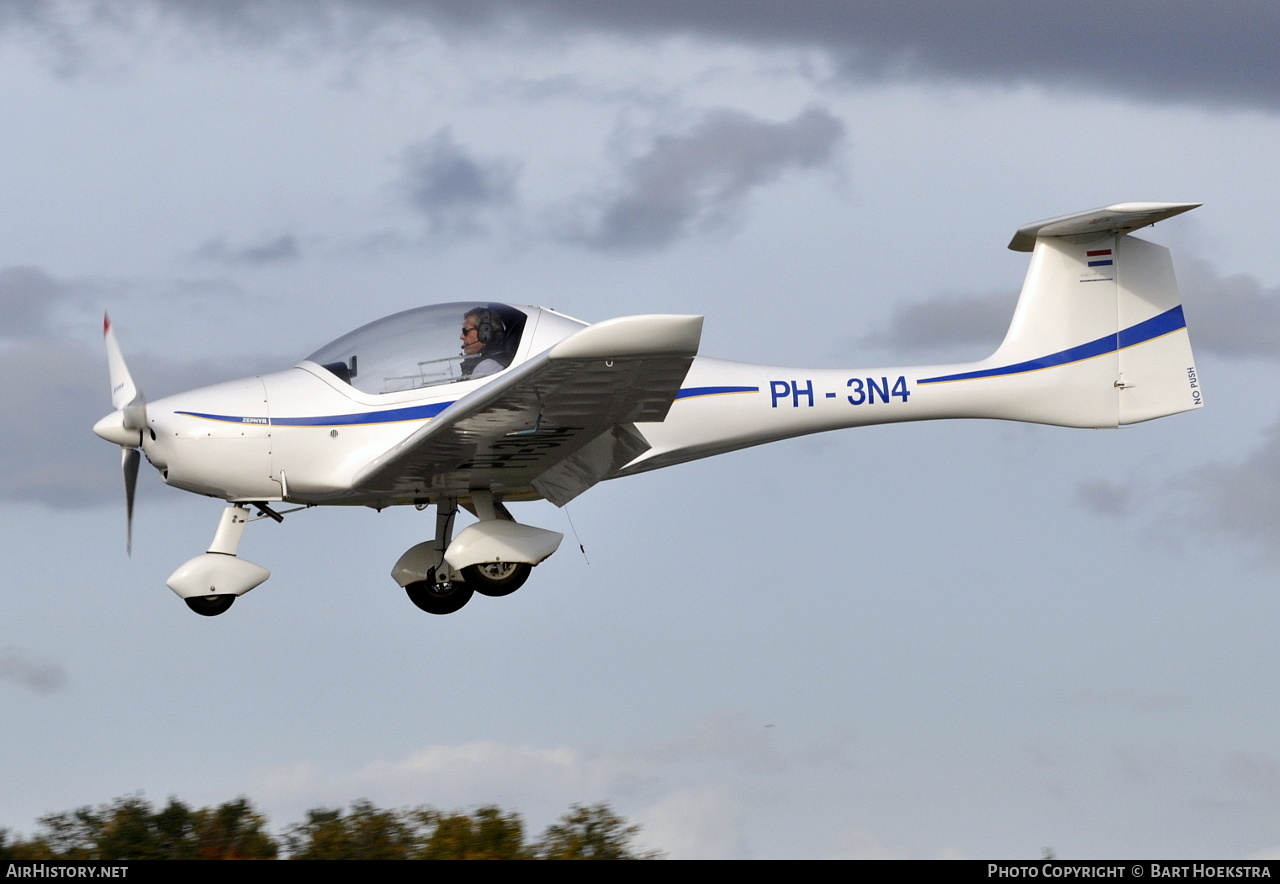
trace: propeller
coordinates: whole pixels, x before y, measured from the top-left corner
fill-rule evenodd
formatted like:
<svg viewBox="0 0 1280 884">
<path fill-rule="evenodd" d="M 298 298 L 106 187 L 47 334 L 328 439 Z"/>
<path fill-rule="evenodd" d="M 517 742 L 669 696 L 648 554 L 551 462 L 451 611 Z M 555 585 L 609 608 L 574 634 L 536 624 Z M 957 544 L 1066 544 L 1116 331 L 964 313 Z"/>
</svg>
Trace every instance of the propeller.
<svg viewBox="0 0 1280 884">
<path fill-rule="evenodd" d="M 104 314 L 104 340 L 107 353 L 112 405 L 116 410 L 99 421 L 94 427 L 95 434 L 122 447 L 121 464 L 125 487 L 127 530 L 126 550 L 131 556 L 132 536 L 132 524 L 136 485 L 144 433 L 147 427 L 146 401 L 132 379 L 122 354 L 108 315 Z"/>
<path fill-rule="evenodd" d="M 135 448 L 123 448 L 122 453 L 122 471 L 125 483 L 127 530 L 127 537 L 126 546 L 127 554 L 131 557 L 132 537 L 132 524 L 136 484 L 141 457 L 139 450 Z"/>
</svg>

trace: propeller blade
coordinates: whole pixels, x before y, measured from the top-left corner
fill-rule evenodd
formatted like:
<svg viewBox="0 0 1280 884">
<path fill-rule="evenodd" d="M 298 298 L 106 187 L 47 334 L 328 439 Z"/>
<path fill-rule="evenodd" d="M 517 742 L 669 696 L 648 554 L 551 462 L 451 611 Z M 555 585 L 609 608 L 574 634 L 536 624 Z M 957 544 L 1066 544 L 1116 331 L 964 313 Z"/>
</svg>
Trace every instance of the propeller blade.
<svg viewBox="0 0 1280 884">
<path fill-rule="evenodd" d="M 142 401 L 125 362 L 108 315 L 104 313 L 104 337 L 108 361 L 112 406 L 117 409 L 122 409 L 136 401 Z M 139 427 L 128 427 L 132 429 L 142 429 Z"/>
<path fill-rule="evenodd" d="M 122 470 L 125 484 L 127 531 L 127 552 L 131 557 L 132 535 L 132 524 L 136 485 L 141 455 L 137 448 L 122 448 Z"/>
<path fill-rule="evenodd" d="M 104 339 L 107 353 L 111 392 L 112 406 L 123 412 L 122 423 L 125 429 L 141 433 L 147 427 L 146 399 L 133 380 L 124 359 L 108 314 L 104 313 Z"/>
<path fill-rule="evenodd" d="M 136 485 L 147 423 L 146 400 L 134 382 L 125 362 L 108 315 L 104 313 L 103 329 L 108 361 L 112 404 L 116 411 L 100 420 L 94 427 L 94 432 L 102 438 L 122 446 L 121 466 L 125 485 L 127 530 L 126 550 L 131 557 L 132 545 L 132 525 Z"/>
</svg>

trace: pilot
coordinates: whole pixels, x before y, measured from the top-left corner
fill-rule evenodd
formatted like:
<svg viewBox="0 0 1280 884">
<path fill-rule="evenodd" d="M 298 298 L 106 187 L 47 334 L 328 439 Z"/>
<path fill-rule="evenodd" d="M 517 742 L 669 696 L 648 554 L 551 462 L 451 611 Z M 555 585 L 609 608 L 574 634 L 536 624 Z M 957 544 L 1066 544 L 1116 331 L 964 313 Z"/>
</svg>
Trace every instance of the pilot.
<svg viewBox="0 0 1280 884">
<path fill-rule="evenodd" d="M 492 375 L 506 368 L 507 355 L 505 349 L 506 328 L 501 317 L 495 312 L 485 307 L 477 307 L 468 311 L 464 316 L 461 338 L 462 344 L 462 379 L 472 379 Z"/>
</svg>

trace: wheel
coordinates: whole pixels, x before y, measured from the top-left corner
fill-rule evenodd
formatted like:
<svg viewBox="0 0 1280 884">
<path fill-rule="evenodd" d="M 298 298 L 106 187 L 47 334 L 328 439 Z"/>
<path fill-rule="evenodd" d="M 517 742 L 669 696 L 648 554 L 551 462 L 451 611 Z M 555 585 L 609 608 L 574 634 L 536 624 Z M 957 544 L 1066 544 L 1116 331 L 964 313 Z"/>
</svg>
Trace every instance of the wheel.
<svg viewBox="0 0 1280 884">
<path fill-rule="evenodd" d="M 230 594 L 216 594 L 214 595 L 188 597 L 184 599 L 188 607 L 194 612 L 203 616 L 210 617 L 219 615 L 230 609 L 237 596 Z"/>
<path fill-rule="evenodd" d="M 411 601 L 420 609 L 432 614 L 443 615 L 455 612 L 467 604 L 473 593 L 472 587 L 462 582 L 456 582 L 445 584 L 437 584 L 427 581 L 419 581 L 406 585 L 405 589 Z"/>
<path fill-rule="evenodd" d="M 465 581 L 474 591 L 490 597 L 499 597 L 509 595 L 521 587 L 529 577 L 532 566 L 526 563 L 483 563 L 463 568 L 461 572 Z"/>
</svg>

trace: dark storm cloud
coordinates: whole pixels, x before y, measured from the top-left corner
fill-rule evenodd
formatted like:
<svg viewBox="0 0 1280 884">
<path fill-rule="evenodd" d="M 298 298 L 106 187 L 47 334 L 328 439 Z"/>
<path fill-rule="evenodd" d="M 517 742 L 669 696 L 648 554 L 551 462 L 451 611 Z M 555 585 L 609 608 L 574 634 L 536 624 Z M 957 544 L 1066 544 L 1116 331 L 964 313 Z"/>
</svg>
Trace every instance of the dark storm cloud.
<svg viewBox="0 0 1280 884">
<path fill-rule="evenodd" d="M 1265 288 L 1257 279 L 1243 274 L 1226 277 L 1218 276 L 1206 262 L 1198 261 L 1180 268 L 1179 281 L 1187 302 L 1187 320 L 1194 351 L 1232 358 L 1280 359 L 1280 287 Z M 1241 460 L 1231 463 L 1211 463 L 1197 468 L 1186 484 L 1191 494 L 1190 506 L 1198 524 L 1252 544 L 1270 557 L 1280 557 L 1280 536 L 1274 528 L 1280 521 L 1280 422 L 1264 431 L 1261 443 Z"/>
<path fill-rule="evenodd" d="M 442 129 L 426 142 L 412 145 L 406 150 L 404 160 L 405 171 L 402 185 L 406 199 L 429 220 L 432 232 L 437 234 L 470 235 L 485 232 L 484 217 L 490 210 L 507 206 L 514 202 L 517 172 L 514 164 L 502 160 L 477 158 L 457 143 L 448 129 Z"/>
<path fill-rule="evenodd" d="M 1179 282 L 1186 304 L 1187 320 L 1194 349 L 1198 352 L 1212 352 L 1226 357 L 1280 359 L 1280 287 L 1264 288 L 1256 278 L 1242 274 L 1226 277 L 1218 276 L 1207 262 L 1195 261 L 1179 268 Z"/>
<path fill-rule="evenodd" d="M 0 680 L 12 682 L 28 688 L 38 693 L 51 693 L 65 686 L 67 678 L 65 670 L 61 664 L 39 657 L 27 649 L 18 647 L 7 647 L 0 650 Z"/>
<path fill-rule="evenodd" d="M 830 166 L 844 133 L 844 125 L 824 109 L 810 108 L 789 122 L 771 123 L 731 109 L 709 111 L 687 134 L 659 136 L 645 153 L 625 163 L 621 185 L 598 206 L 598 218 L 589 224 L 589 230 L 566 238 L 597 248 L 629 250 L 664 246 L 694 227 L 712 228 L 732 220 L 749 191 L 776 180 L 790 170 Z"/>
<path fill-rule="evenodd" d="M 0 25 L 40 35 L 64 68 L 75 69 L 77 56 L 92 51 L 96 32 L 151 33 L 162 23 L 177 22 L 196 32 L 199 38 L 291 52 L 359 49 L 404 36 L 403 28 L 421 24 L 450 35 L 481 39 L 537 39 L 539 34 L 574 32 L 638 39 L 685 36 L 732 44 L 815 50 L 827 54 L 844 76 L 860 79 L 943 79 L 1002 85 L 1035 84 L 1052 88 L 1075 87 L 1157 100 L 1280 109 L 1280 67 L 1274 64 L 1274 35 L 1280 32 L 1280 6 L 1265 2 L 1207 3 L 1202 0 L 1135 0 L 1125 3 L 1078 0 L 1036 5 L 1014 0 L 947 2 L 867 0 L 735 0 L 646 0 L 353 0 L 189 0 L 32 2 L 1 6 Z"/>
<path fill-rule="evenodd" d="M 1228 754 L 1225 763 L 1226 774 L 1234 784 L 1244 789 L 1258 793 L 1272 802 L 1280 802 L 1280 765 L 1267 756 L 1257 753 L 1241 751 L 1235 751 Z"/>
<path fill-rule="evenodd" d="M 91 426 L 111 409 L 105 352 L 96 334 L 92 343 L 71 338 L 54 318 L 59 306 L 101 293 L 95 283 L 60 280 L 39 267 L 0 268 L 0 375 L 6 382 L 0 386 L 0 412 L 15 416 L 0 452 L 0 502 L 40 503 L 55 507 L 77 507 L 124 500 L 118 449 L 92 435 Z M 183 362 L 126 353 L 133 376 L 150 399 L 228 379 L 228 367 L 220 361 Z M 269 360 L 250 358 L 238 364 L 235 374 L 251 374 Z M 152 487 L 152 478 L 143 479 L 139 488 L 146 494 Z"/>
<path fill-rule="evenodd" d="M 27 341 L 0 351 L 0 376 L 15 380 L 0 387 L 0 408 L 24 418 L 14 423 L 7 443 L 0 447 L 0 501 L 42 502 L 58 507 L 87 505 L 113 495 L 123 500 L 123 486 L 119 477 L 119 455 L 90 432 L 93 423 L 110 410 L 105 357 L 84 344 L 66 341 Z"/>
<path fill-rule="evenodd" d="M 1130 511 L 1133 494 L 1129 487 L 1104 479 L 1094 479 L 1080 482 L 1076 489 L 1076 501 L 1089 511 L 1098 514 L 1116 517 L 1125 515 Z"/>
<path fill-rule="evenodd" d="M 1280 534 L 1275 529 L 1280 523 L 1280 423 L 1265 430 L 1262 444 L 1238 462 L 1210 464 L 1197 467 L 1189 484 L 1193 496 L 1191 510 L 1198 524 L 1255 544 L 1269 555 L 1280 555 Z"/>
<path fill-rule="evenodd" d="M 1280 9 L 1266 2 L 1215 4 L 1194 0 L 1142 0 L 1119 4 L 1097 0 L 1071 0 L 1050 4 L 1029 4 L 1015 0 L 973 2 L 806 0 L 785 3 L 757 0 L 734 2 L 655 0 L 641 4 L 620 0 L 586 3 L 558 0 L 531 3 L 493 0 L 486 4 L 469 4 L 474 18 L 477 6 L 488 6 L 496 20 L 522 12 L 526 18 L 628 34 L 684 34 L 757 45 L 813 48 L 826 51 L 847 75 L 862 78 L 948 78 L 1008 85 L 1031 83 L 1049 86 L 1073 85 L 1166 100 L 1280 107 L 1280 70 L 1274 63 L 1274 35 L 1280 31 Z M 452 3 L 433 4 L 438 15 L 456 20 Z"/>
<path fill-rule="evenodd" d="M 897 305 L 885 328 L 867 335 L 859 343 L 904 354 L 921 353 L 934 353 L 962 348 L 970 351 L 970 358 L 981 358 L 995 352 L 1009 325 L 1017 299 L 1016 292 L 994 292 L 986 295 L 971 296 L 942 295 L 923 301 Z"/>
<path fill-rule="evenodd" d="M 1186 517 L 1199 526 L 1257 547 L 1268 556 L 1280 556 L 1280 536 L 1273 527 L 1280 523 L 1280 423 L 1266 430 L 1259 445 L 1240 461 L 1197 465 L 1191 478 L 1180 480 L 1167 492 L 1180 500 L 1165 500 L 1171 511 L 1185 507 Z M 1185 301 L 1190 336 L 1195 353 L 1223 358 L 1280 359 L 1280 287 L 1266 288 L 1256 279 L 1245 275 L 1221 276 L 1205 261 L 1193 261 L 1179 268 L 1179 286 Z M 862 343 L 903 353 L 952 354 L 965 347 L 969 357 L 985 356 L 997 346 L 1011 318 L 1016 298 L 1012 293 L 997 293 L 969 298 L 947 295 L 897 307 L 884 330 L 867 336 Z M 1151 495 L 1137 493 L 1132 484 L 1096 479 L 1081 482 L 1075 490 L 1075 502 L 1091 513 L 1116 518 L 1152 509 L 1137 502 Z"/>
<path fill-rule="evenodd" d="M 1226 277 L 1218 275 L 1207 261 L 1192 261 L 1179 268 L 1178 283 L 1184 302 L 1194 352 L 1233 358 L 1280 359 L 1280 287 L 1264 288 L 1256 278 L 1242 274 Z M 1018 296 L 1012 292 L 998 292 L 968 297 L 949 294 L 897 306 L 885 327 L 864 337 L 859 343 L 903 353 L 934 353 L 964 347 L 980 358 L 994 351 L 1009 325 Z"/>
<path fill-rule="evenodd" d="M 58 280 L 41 268 L 21 266 L 0 269 L 0 374 L 7 382 L 0 386 L 0 409 L 21 418 L 12 422 L 6 445 L 0 446 L 0 500 L 42 501 L 56 505 L 84 502 L 100 493 L 104 483 L 90 474 L 90 464 L 102 463 L 87 443 L 95 437 L 85 431 L 107 410 L 108 392 L 104 355 L 90 353 L 89 346 L 63 339 L 54 322 L 55 311 L 72 296 L 88 292 L 89 285 Z"/>
<path fill-rule="evenodd" d="M 57 508 L 73 508 L 118 501 L 124 507 L 119 450 L 93 435 L 91 426 L 110 410 L 106 358 L 100 346 L 61 338 L 23 341 L 0 349 L 0 376 L 8 380 L 0 389 L 0 411 L 22 418 L 13 422 L 4 445 L 0 447 L 0 501 L 40 503 Z M 183 363 L 126 353 L 132 374 L 149 399 L 229 379 L 226 363 L 205 362 Z M 149 474 L 140 480 L 140 490 L 149 494 L 155 477 Z M 233 374 L 253 374 L 254 367 L 240 363 Z"/>
<path fill-rule="evenodd" d="M 285 262 L 295 260 L 301 256 L 301 251 L 293 234 L 285 234 L 255 245 L 232 247 L 222 238 L 213 239 L 205 243 L 194 253 L 194 257 L 226 264 L 255 266 Z"/>
<path fill-rule="evenodd" d="M 43 336 L 49 333 L 49 325 L 58 302 L 74 292 L 72 285 L 54 279 L 42 269 L 28 266 L 18 266 L 0 269 L 0 341 Z"/>
</svg>

